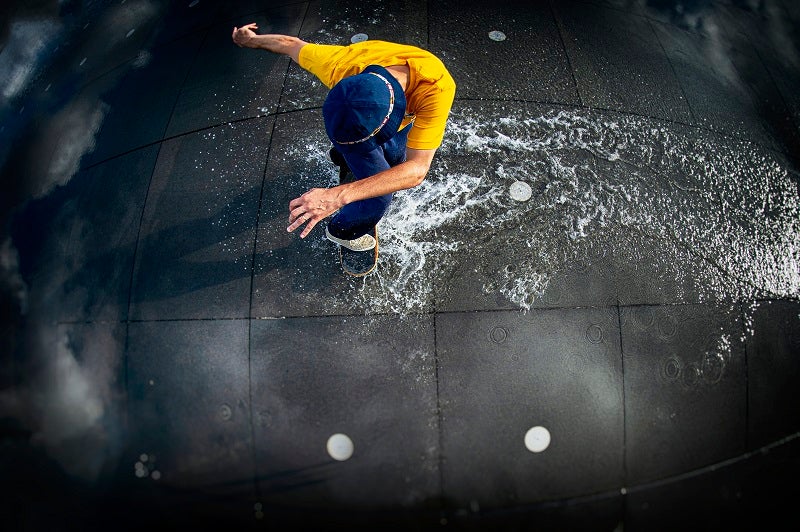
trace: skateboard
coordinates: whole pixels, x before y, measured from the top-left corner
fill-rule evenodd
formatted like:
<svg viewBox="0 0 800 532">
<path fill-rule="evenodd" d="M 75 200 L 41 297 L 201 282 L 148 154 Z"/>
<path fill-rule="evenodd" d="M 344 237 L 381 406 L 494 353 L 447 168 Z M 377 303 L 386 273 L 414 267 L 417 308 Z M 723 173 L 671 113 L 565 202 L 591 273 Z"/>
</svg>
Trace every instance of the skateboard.
<svg viewBox="0 0 800 532">
<path fill-rule="evenodd" d="M 367 275 L 373 271 L 376 267 L 379 253 L 378 237 L 377 226 L 374 230 L 373 235 L 376 241 L 376 245 L 374 249 L 367 251 L 353 251 L 343 246 L 339 245 L 339 255 L 342 268 L 346 274 L 356 277 L 362 277 Z"/>
</svg>

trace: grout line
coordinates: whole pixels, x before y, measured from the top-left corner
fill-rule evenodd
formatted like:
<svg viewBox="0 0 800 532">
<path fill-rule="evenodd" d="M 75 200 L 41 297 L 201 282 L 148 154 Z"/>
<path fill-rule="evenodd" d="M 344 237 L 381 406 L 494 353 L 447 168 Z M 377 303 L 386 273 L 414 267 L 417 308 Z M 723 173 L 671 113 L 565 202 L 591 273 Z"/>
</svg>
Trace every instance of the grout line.
<svg viewBox="0 0 800 532">
<path fill-rule="evenodd" d="M 249 419 L 252 449 L 253 471 L 253 484 L 255 496 L 259 501 L 262 496 L 258 479 L 257 457 L 254 415 L 253 387 L 252 368 L 253 321 L 252 317 L 253 309 L 256 259 L 258 244 L 258 233 L 260 222 L 260 216 L 262 211 L 269 158 L 275 129 L 276 120 L 273 119 L 272 127 L 270 133 L 270 139 L 265 156 L 261 187 L 256 218 L 250 267 L 251 267 L 248 312 L 249 316 L 247 321 L 248 339 L 248 377 Z"/>
<path fill-rule="evenodd" d="M 747 337 L 748 337 L 747 323 L 745 313 L 745 303 L 739 303 L 739 320 L 743 339 L 744 363 L 745 393 L 745 430 L 744 439 L 745 449 L 750 449 L 750 432 L 749 428 L 750 424 L 750 399 L 749 358 Z M 755 310 L 750 311 L 754 313 Z"/>
<path fill-rule="evenodd" d="M 438 465 L 440 497 L 440 511 L 443 512 L 446 510 L 444 502 L 445 498 L 444 464 L 443 441 L 443 418 L 440 397 L 440 387 L 438 342 L 437 321 L 437 314 L 434 312 L 433 319 L 434 345 L 434 372 L 436 388 L 436 404 L 438 443 Z"/>
<path fill-rule="evenodd" d="M 625 386 L 625 356 L 624 352 L 621 315 L 621 307 L 618 300 L 616 307 L 618 325 L 620 360 L 620 371 L 622 398 L 622 437 L 623 441 L 622 446 L 622 463 L 623 483 L 627 484 L 628 480 L 627 459 L 627 414 L 626 403 L 627 405 Z M 622 502 L 623 507 L 622 512 L 623 517 L 627 512 L 627 502 L 628 498 L 626 493 L 623 493 Z"/>
<path fill-rule="evenodd" d="M 137 259 L 139 255 L 139 248 L 146 209 L 158 161 L 163 144 L 159 144 L 152 165 L 147 187 L 145 193 L 136 234 L 136 238 L 131 259 L 131 270 L 128 288 L 128 296 L 125 325 L 125 338 L 123 356 L 123 381 L 125 393 L 125 428 L 129 428 L 130 415 L 129 372 L 128 354 L 129 350 L 131 317 L 133 302 L 134 281 L 136 272 Z"/>
<path fill-rule="evenodd" d="M 566 44 L 564 40 L 563 30 L 563 24 L 558 17 L 554 6 L 552 0 L 548 0 L 548 4 L 559 35 L 559 37 L 567 62 L 567 66 L 570 72 L 571 78 L 573 82 L 576 94 L 580 103 L 580 107 L 584 108 L 586 107 L 578 84 Z"/>
<path fill-rule="evenodd" d="M 603 107 L 587 107 L 582 105 L 546 100 L 531 100 L 508 98 L 456 97 L 455 102 L 512 103 L 542 105 L 586 111 L 604 112 L 624 116 L 630 116 L 653 120 L 682 127 L 686 127 L 709 133 L 727 141 L 751 143 L 771 152 L 785 156 L 789 155 L 768 140 L 743 138 L 727 132 L 710 128 L 701 124 L 694 124 L 673 119 L 648 115 L 635 112 Z M 236 119 L 183 132 L 155 141 L 135 147 L 84 167 L 80 170 L 85 171 L 145 148 L 182 137 L 214 129 L 257 119 L 281 116 L 321 109 L 321 105 L 296 109 L 278 110 L 274 112 Z"/>
<path fill-rule="evenodd" d="M 683 85 L 672 61 L 656 31 L 652 21 L 648 19 L 646 22 L 661 50 L 673 74 L 675 80 L 681 92 L 682 97 L 688 109 L 693 125 L 697 124 L 698 120 L 693 109 L 690 101 L 687 95 Z"/>
<path fill-rule="evenodd" d="M 56 325 L 124 324 L 147 323 L 231 321 L 242 321 L 247 320 L 258 321 L 281 320 L 314 319 L 364 318 L 395 317 L 401 319 L 408 317 L 419 317 L 439 315 L 506 313 L 526 313 L 568 310 L 605 309 L 630 309 L 650 307 L 716 306 L 728 306 L 747 303 L 763 303 L 787 301 L 794 302 L 800 302 L 800 298 L 794 297 L 783 297 L 779 298 L 758 298 L 704 301 L 678 302 L 655 302 L 624 304 L 586 305 L 536 307 L 525 310 L 520 308 L 471 309 L 453 310 L 431 310 L 402 314 L 391 312 L 382 312 L 367 314 L 362 312 L 356 313 L 317 314 L 274 316 L 187 318 L 109 320 L 56 320 Z"/>
</svg>

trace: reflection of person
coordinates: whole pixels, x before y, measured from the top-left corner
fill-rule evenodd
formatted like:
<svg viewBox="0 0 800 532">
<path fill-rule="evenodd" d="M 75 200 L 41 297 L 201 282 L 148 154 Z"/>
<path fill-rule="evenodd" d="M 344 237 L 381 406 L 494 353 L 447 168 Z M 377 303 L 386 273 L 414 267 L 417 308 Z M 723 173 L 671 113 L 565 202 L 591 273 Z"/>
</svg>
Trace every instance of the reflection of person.
<svg viewBox="0 0 800 532">
<path fill-rule="evenodd" d="M 266 50 L 288 56 L 302 67 L 318 77 L 330 90 L 323 106 L 323 115 L 327 134 L 333 144 L 331 159 L 342 167 L 345 162 L 355 177 L 354 181 L 325 189 L 313 188 L 289 203 L 289 232 L 306 224 L 300 236 L 305 237 L 319 221 L 335 213 L 326 229 L 326 236 L 332 241 L 358 251 L 373 249 L 376 241 L 370 234 L 387 209 L 394 192 L 416 186 L 423 181 L 444 135 L 445 125 L 455 94 L 455 83 L 441 61 L 429 52 L 413 46 L 370 40 L 346 46 L 312 44 L 291 36 L 273 34 L 257 35 L 255 23 L 233 29 L 233 41 L 239 46 Z"/>
</svg>

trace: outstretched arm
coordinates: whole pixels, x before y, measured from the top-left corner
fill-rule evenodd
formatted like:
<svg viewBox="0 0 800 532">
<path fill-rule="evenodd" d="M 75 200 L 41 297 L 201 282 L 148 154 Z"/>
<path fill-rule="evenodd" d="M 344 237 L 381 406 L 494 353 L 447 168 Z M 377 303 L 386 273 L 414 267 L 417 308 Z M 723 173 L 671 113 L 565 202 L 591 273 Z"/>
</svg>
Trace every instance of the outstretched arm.
<svg viewBox="0 0 800 532">
<path fill-rule="evenodd" d="M 267 50 L 271 52 L 289 56 L 294 62 L 299 62 L 299 53 L 301 48 L 308 43 L 296 37 L 286 35 L 274 34 L 267 34 L 261 35 L 254 33 L 258 28 L 256 23 L 252 23 L 238 28 L 234 26 L 232 37 L 234 43 L 241 47 Z"/>
<path fill-rule="evenodd" d="M 412 188 L 422 183 L 429 169 L 436 150 L 417 150 L 408 148 L 406 161 L 372 176 L 343 185 L 325 189 L 313 188 L 289 203 L 290 213 L 288 231 L 292 231 L 307 223 L 300 235 L 304 239 L 318 222 L 330 215 L 345 205 L 357 201 L 380 196 L 402 190 Z"/>
</svg>

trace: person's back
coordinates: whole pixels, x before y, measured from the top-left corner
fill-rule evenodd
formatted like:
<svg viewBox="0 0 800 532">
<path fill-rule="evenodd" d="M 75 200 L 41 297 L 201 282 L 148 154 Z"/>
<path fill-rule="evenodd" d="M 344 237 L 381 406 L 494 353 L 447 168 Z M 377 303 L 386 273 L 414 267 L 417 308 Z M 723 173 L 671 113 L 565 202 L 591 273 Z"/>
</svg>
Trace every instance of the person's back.
<svg viewBox="0 0 800 532">
<path fill-rule="evenodd" d="M 311 44 L 289 35 L 255 35 L 256 26 L 251 24 L 233 31 L 233 40 L 238 46 L 264 49 L 289 56 L 331 89 L 323 106 L 326 132 L 333 145 L 331 159 L 345 162 L 356 179 L 327 189 L 313 188 L 290 202 L 289 231 L 293 231 L 305 224 L 300 236 L 304 238 L 323 219 L 335 213 L 326 228 L 326 238 L 350 250 L 368 251 L 376 247 L 375 227 L 386 211 L 394 192 L 417 186 L 425 179 L 436 150 L 440 147 L 457 86 L 443 63 L 431 53 L 418 47 L 382 41 L 367 41 L 347 46 Z"/>
</svg>

